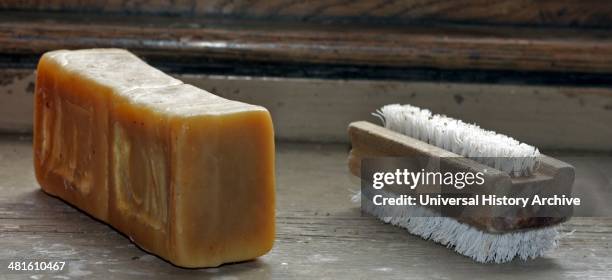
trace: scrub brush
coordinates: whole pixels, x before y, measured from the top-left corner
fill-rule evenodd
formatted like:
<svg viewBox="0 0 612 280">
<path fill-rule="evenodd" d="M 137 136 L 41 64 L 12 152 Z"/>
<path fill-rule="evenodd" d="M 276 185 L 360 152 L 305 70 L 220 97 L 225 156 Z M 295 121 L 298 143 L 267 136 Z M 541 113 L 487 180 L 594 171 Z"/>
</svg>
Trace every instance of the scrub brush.
<svg viewBox="0 0 612 280">
<path fill-rule="evenodd" d="M 384 127 L 363 121 L 351 123 L 348 128 L 352 146 L 349 158 L 349 170 L 357 176 L 361 176 L 361 163 L 363 158 L 384 157 L 404 157 L 418 155 L 442 160 L 453 159 L 461 165 L 472 170 L 479 170 L 493 174 L 495 183 L 489 187 L 495 192 L 507 192 L 517 188 L 527 180 L 531 181 L 559 192 L 570 193 L 574 178 L 574 170 L 571 165 L 539 153 L 538 149 L 507 136 L 483 129 L 478 126 L 440 115 L 436 115 L 428 110 L 409 105 L 386 105 L 372 114 L 381 119 Z M 364 199 L 361 209 L 387 223 L 404 228 L 414 235 L 439 243 L 479 262 L 505 263 L 517 258 L 524 260 L 536 258 L 557 247 L 560 234 L 558 230 L 559 224 L 567 220 L 571 214 L 552 217 L 543 217 L 535 215 L 537 209 L 529 209 L 502 217 L 497 217 L 491 212 L 480 212 L 480 217 L 436 217 L 431 210 L 423 206 L 411 207 L 382 207 L 373 205 L 372 199 Z M 369 198 L 373 194 L 360 192 L 353 197 L 353 201 L 357 202 L 364 198 Z M 378 194 L 383 193 L 388 197 L 396 197 L 400 195 L 384 190 L 377 190 Z"/>
</svg>

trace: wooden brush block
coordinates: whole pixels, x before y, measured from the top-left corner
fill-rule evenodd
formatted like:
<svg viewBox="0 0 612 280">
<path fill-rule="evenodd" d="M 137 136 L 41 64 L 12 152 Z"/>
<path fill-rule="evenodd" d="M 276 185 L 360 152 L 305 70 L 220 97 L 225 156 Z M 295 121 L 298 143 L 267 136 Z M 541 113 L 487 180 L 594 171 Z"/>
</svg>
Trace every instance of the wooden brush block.
<svg viewBox="0 0 612 280">
<path fill-rule="evenodd" d="M 348 132 L 352 146 L 348 160 L 349 171 L 356 176 L 361 177 L 361 169 L 362 159 L 378 157 L 395 157 L 414 158 L 423 157 L 437 160 L 451 171 L 484 172 L 485 184 L 469 191 L 474 194 L 493 194 L 499 196 L 527 196 L 537 194 L 544 196 L 551 195 L 550 191 L 571 194 L 571 190 L 574 179 L 574 168 L 566 163 L 544 155 L 539 156 L 539 166 L 533 175 L 528 177 L 513 177 L 501 171 L 413 138 L 365 121 L 360 121 L 349 124 Z M 571 214 L 571 209 L 561 208 L 551 216 L 538 216 L 540 208 L 528 206 L 523 209 L 519 209 L 502 206 L 482 206 L 468 208 L 455 219 L 487 232 L 496 233 L 551 226 L 565 221 Z M 384 187 L 385 191 L 397 194 L 406 194 L 397 186 Z M 440 193 L 440 187 L 432 189 L 428 185 L 427 190 L 422 191 L 417 187 L 417 192 L 426 193 Z M 417 171 L 426 166 L 417 166 Z M 523 193 L 526 189 L 530 193 Z M 453 191 L 453 186 L 448 187 Z"/>
<path fill-rule="evenodd" d="M 118 229 L 141 247 L 179 266 L 188 267 L 207 267 L 253 259 L 271 250 L 275 236 L 274 193 L 274 134 L 270 116 L 266 108 L 224 99 L 175 79 L 151 67 L 127 51 L 118 49 L 92 49 L 73 51 L 55 51 L 44 54 L 39 62 L 35 94 L 34 158 L 36 177 L 44 191 L 60 198 Z"/>
</svg>

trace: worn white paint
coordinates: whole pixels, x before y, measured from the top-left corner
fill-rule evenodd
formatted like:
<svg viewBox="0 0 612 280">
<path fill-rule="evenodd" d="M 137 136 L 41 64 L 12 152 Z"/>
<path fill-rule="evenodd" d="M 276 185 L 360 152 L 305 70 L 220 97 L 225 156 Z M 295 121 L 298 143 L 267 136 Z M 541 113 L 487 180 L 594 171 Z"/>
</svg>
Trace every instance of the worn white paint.
<svg viewBox="0 0 612 280">
<path fill-rule="evenodd" d="M 499 132 L 543 149 L 555 148 L 597 150 L 612 150 L 612 95 L 611 88 L 508 85 L 398 81 L 333 80 L 317 79 L 212 76 L 208 75 L 183 75 L 175 77 L 224 97 L 260 105 L 269 109 L 273 117 L 277 138 L 285 140 L 319 142 L 347 142 L 346 129 L 350 122 L 358 120 L 379 121 L 370 114 L 381 106 L 394 103 L 409 104 L 429 109 L 434 113 L 443 114 L 472 123 L 477 123 L 483 128 Z M 35 76 L 31 70 L 6 70 L 0 70 L 5 82 L 0 84 L 0 132 L 30 132 L 32 128 L 32 87 Z"/>
<path fill-rule="evenodd" d="M 33 93 L 35 78 L 34 70 L 18 70 L 4 69 L 0 71 L 0 132 L 9 132 L 24 133 L 31 132 L 32 128 L 33 112 Z"/>
</svg>

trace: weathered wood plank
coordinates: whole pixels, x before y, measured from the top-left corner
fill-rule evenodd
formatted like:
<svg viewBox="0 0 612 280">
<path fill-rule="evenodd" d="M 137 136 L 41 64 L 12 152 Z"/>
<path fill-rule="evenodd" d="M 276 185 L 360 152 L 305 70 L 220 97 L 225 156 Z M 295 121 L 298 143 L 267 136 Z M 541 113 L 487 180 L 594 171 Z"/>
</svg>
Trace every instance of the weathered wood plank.
<svg viewBox="0 0 612 280">
<path fill-rule="evenodd" d="M 335 80 L 197 75 L 193 74 L 175 74 L 177 78 L 224 97 L 264 106 L 270 110 L 274 121 L 277 139 L 285 140 L 319 142 L 347 142 L 346 129 L 349 123 L 358 120 L 368 120 L 378 123 L 371 113 L 383 105 L 395 103 L 408 103 L 469 122 L 475 122 L 487 129 L 498 131 L 541 148 L 599 150 L 612 150 L 612 126 L 612 88 L 476 84 L 397 81 Z M 3 77 L 0 84 L 0 132 L 30 132 L 32 125 L 32 93 L 34 77 L 32 70 L 14 70 L 0 70 Z"/>
<path fill-rule="evenodd" d="M 607 88 L 539 86 L 393 81 L 295 79 L 255 78 L 190 75 L 179 75 L 180 79 L 227 98 L 259 104 L 269 109 L 273 117 L 278 137 L 282 139 L 321 142 L 347 142 L 346 129 L 349 123 L 358 120 L 369 120 L 376 123 L 380 121 L 370 114 L 383 105 L 397 103 L 408 103 L 472 123 L 476 123 L 487 129 L 497 131 L 542 148 L 564 148 L 594 150 L 611 150 L 612 145 L 608 139 L 612 139 L 612 92 Z"/>
<path fill-rule="evenodd" d="M 612 219 L 576 218 L 565 224 L 563 231 L 568 234 L 561 241 L 560 248 L 542 258 L 527 262 L 517 261 L 501 265 L 485 265 L 476 263 L 443 247 L 410 235 L 401 229 L 387 225 L 360 213 L 358 206 L 350 202 L 350 194 L 357 190 L 359 184 L 346 170 L 347 145 L 279 144 L 277 152 L 277 237 L 274 249 L 259 260 L 202 270 L 180 269 L 135 247 L 129 240 L 112 229 L 64 203 L 41 192 L 35 181 L 32 169 L 31 140 L 10 138 L 0 136 L 0 249 L 0 279 L 80 279 L 194 279 L 198 278 L 243 279 L 420 279 L 428 278 L 449 279 L 472 279 L 484 275 L 492 279 L 515 279 L 520 276 L 529 279 L 608 279 L 612 272 Z M 59 273 L 7 271 L 7 263 L 14 260 L 64 260 L 68 262 L 65 269 Z M 608 167 L 612 162 L 608 157 Z"/>
<path fill-rule="evenodd" d="M 8 9 L 48 11 L 80 12 L 134 13 L 174 15 L 175 16 L 218 16 L 238 18 L 285 19 L 300 21 L 349 22 L 373 21 L 391 23 L 437 22 L 455 22 L 477 24 L 500 24 L 562 26 L 605 27 L 612 23 L 612 5 L 607 1 L 576 1 L 496 0 L 492 1 L 476 0 L 443 1 L 427 0 L 423 1 L 415 0 L 393 1 L 380 0 L 368 1 L 351 1 L 333 0 L 311 1 L 271 0 L 241 0 L 233 1 L 223 0 L 201 1 L 192 0 L 174 1 L 164 0 L 144 1 L 131 1 L 127 0 L 105 1 L 56 0 L 49 1 L 31 0 L 6 0 L 0 3 L 0 8 Z"/>
<path fill-rule="evenodd" d="M 33 70 L 14 69 L 0 69 L 0 132 L 5 132 L 28 133 L 32 131 L 33 117 L 33 94 L 35 83 L 35 76 Z"/>
<path fill-rule="evenodd" d="M 159 22 L 154 18 L 97 17 L 93 16 L 86 17 L 65 15 L 23 14 L 4 14 L 0 19 L 0 53 L 38 55 L 49 50 L 65 48 L 118 47 L 130 49 L 140 55 L 177 63 L 188 61 L 191 68 L 204 63 L 211 59 L 237 61 L 298 63 L 448 69 L 467 69 L 591 73 L 612 73 L 612 36 L 608 30 L 591 31 L 550 29 L 500 28 L 469 26 L 383 27 L 356 25 L 347 26 L 249 22 L 217 22 L 162 18 Z"/>
</svg>

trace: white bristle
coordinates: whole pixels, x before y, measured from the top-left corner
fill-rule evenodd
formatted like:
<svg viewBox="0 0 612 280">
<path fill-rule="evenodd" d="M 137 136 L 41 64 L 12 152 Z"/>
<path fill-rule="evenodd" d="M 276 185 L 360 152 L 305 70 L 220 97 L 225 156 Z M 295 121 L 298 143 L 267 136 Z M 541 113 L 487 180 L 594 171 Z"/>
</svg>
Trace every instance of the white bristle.
<svg viewBox="0 0 612 280">
<path fill-rule="evenodd" d="M 540 154 L 537 148 L 518 141 L 508 136 L 483 129 L 474 124 L 468 124 L 458 120 L 441 115 L 434 114 L 428 110 L 409 105 L 392 104 L 384 106 L 373 114 L 383 120 L 383 125 L 387 128 L 428 143 L 462 156 L 470 158 L 514 176 L 526 176 L 532 174 L 537 165 L 537 158 Z"/>
<path fill-rule="evenodd" d="M 485 130 L 474 124 L 469 124 L 441 115 L 436 115 L 428 110 L 409 105 L 392 104 L 383 107 L 373 114 L 381 119 L 386 128 L 428 143 L 462 156 L 470 158 L 514 176 L 524 176 L 532 174 L 537 165 L 537 158 L 540 154 L 537 148 L 518 141 L 508 136 Z M 557 246 L 560 235 L 556 227 L 504 233 L 488 233 L 448 217 L 437 217 L 426 207 L 376 207 L 370 200 L 362 202 L 362 209 L 387 223 L 404 228 L 411 233 L 446 246 L 479 262 L 505 263 L 516 258 L 524 260 L 538 257 Z M 361 192 L 352 197 L 354 202 L 360 202 Z M 394 197 L 394 194 L 386 193 L 384 197 Z"/>
<path fill-rule="evenodd" d="M 557 227 L 551 227 L 526 231 L 513 232 L 497 234 L 484 232 L 468 225 L 459 222 L 454 219 L 446 217 L 434 217 L 429 209 L 422 207 L 377 207 L 368 199 L 362 205 L 363 210 L 375 216 L 384 222 L 406 229 L 411 233 L 419 236 L 426 240 L 431 240 L 454 250 L 460 254 L 467 256 L 478 262 L 485 263 L 505 263 L 517 258 L 524 260 L 536 258 L 557 247 L 560 236 Z M 361 197 L 360 192 L 353 197 L 353 202 L 359 202 Z M 393 197 L 392 194 L 387 193 L 384 197 Z"/>
</svg>

